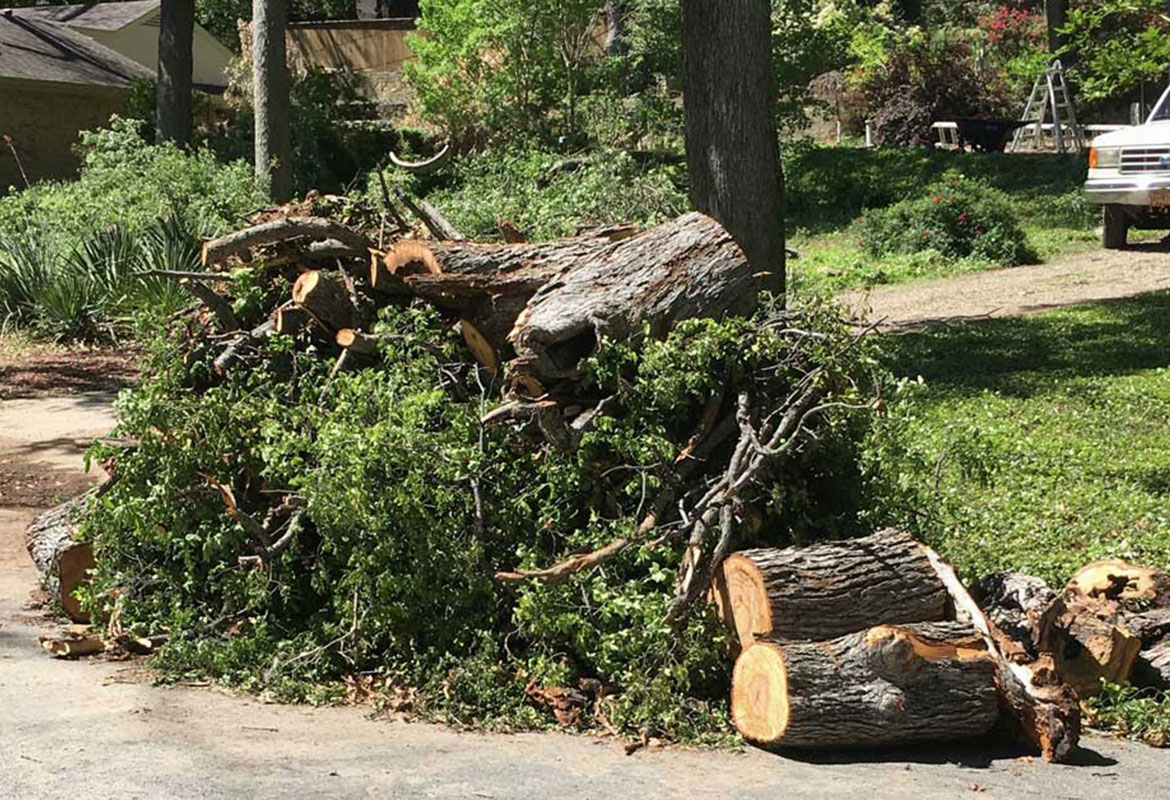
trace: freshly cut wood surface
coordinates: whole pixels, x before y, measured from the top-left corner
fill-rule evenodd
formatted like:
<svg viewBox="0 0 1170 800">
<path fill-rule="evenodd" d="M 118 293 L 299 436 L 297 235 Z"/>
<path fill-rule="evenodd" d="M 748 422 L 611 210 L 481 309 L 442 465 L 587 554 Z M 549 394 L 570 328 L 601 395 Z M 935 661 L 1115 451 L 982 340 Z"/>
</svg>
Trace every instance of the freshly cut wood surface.
<svg viewBox="0 0 1170 800">
<path fill-rule="evenodd" d="M 1149 606 L 1165 606 L 1170 604 L 1170 576 L 1155 568 L 1135 565 L 1116 559 L 1094 562 L 1078 570 L 1069 581 L 1065 592 L 1080 594 L 1094 599 L 1119 603 L 1139 603 Z"/>
<path fill-rule="evenodd" d="M 349 328 L 345 328 L 338 331 L 335 338 L 336 343 L 340 346 L 361 355 L 377 355 L 378 347 L 376 338 L 359 330 Z"/>
<path fill-rule="evenodd" d="M 716 577 L 713 595 L 720 616 L 735 627 L 742 647 L 763 636 L 782 639 L 820 641 L 882 625 L 945 620 L 947 613 L 948 594 L 919 543 L 903 531 L 885 530 L 863 538 L 800 548 L 746 550 L 726 558 Z"/>
<path fill-rule="evenodd" d="M 42 583 L 73 622 L 89 622 L 89 615 L 81 607 L 74 595 L 75 590 L 89 579 L 88 571 L 94 567 L 92 544 L 75 541 L 77 515 L 84 496 L 59 505 L 36 516 L 26 531 L 26 547 L 36 567 L 41 574 Z"/>
<path fill-rule="evenodd" d="M 1082 602 L 1072 602 L 1057 623 L 1064 636 L 1060 646 L 1051 649 L 1056 671 L 1061 680 L 1073 688 L 1081 699 L 1099 695 L 1102 680 L 1120 684 L 1127 683 L 1142 644 L 1140 637 L 1130 631 L 1121 619 L 1098 603 L 1082 600 Z"/>
<path fill-rule="evenodd" d="M 933 742 L 977 736 L 991 730 L 1000 715 L 995 680 L 996 666 L 981 637 L 969 626 L 956 623 L 928 623 L 903 626 L 880 626 L 825 642 L 759 640 L 744 650 L 735 664 L 732 686 L 732 715 L 738 730 L 751 742 L 766 746 L 813 748 L 879 746 L 920 742 Z"/>
</svg>

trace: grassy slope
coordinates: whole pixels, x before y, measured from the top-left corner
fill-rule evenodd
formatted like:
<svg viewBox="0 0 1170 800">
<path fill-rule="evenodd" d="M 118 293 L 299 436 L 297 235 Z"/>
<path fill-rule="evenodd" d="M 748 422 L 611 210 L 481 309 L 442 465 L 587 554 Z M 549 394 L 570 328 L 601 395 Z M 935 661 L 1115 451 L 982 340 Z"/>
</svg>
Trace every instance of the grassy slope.
<svg viewBox="0 0 1170 800">
<path fill-rule="evenodd" d="M 908 399 L 882 436 L 881 465 L 903 490 L 891 503 L 896 515 L 943 549 L 968 575 L 1002 569 L 1020 569 L 1061 584 L 1075 568 L 1100 557 L 1118 556 L 1170 569 L 1170 351 L 1164 345 L 1170 335 L 1170 294 L 1160 293 L 1015 319 L 990 321 L 894 339 L 888 345 L 891 366 L 900 376 L 925 382 L 905 389 Z"/>
</svg>

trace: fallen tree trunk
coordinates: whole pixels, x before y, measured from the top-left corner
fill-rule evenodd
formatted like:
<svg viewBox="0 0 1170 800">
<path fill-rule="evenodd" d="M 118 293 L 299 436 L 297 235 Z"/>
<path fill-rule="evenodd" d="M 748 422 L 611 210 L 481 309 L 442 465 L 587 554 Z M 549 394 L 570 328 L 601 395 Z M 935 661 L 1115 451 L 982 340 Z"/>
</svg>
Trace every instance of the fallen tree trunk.
<svg viewBox="0 0 1170 800">
<path fill-rule="evenodd" d="M 742 251 L 718 221 L 693 212 L 609 246 L 540 289 L 525 306 L 508 338 L 517 353 L 516 370 L 542 380 L 577 376 L 581 359 L 591 354 L 602 336 L 625 338 L 638 334 L 645 324 L 655 336 L 666 334 L 679 320 L 694 317 L 718 318 L 731 313 L 751 313 L 762 281 L 754 274 Z"/>
<path fill-rule="evenodd" d="M 1057 674 L 1063 682 L 1072 687 L 1082 699 L 1100 694 L 1102 679 L 1117 684 L 1127 683 L 1142 645 L 1141 639 L 1129 630 L 1120 614 L 1097 602 L 1082 598 L 1068 603 L 1067 608 L 1057 622 L 1061 636 L 1051 649 Z"/>
<path fill-rule="evenodd" d="M 331 241 L 330 247 L 335 250 L 338 244 L 349 249 L 351 255 L 362 257 L 373 247 L 373 243 L 363 234 L 345 226 L 323 218 L 313 217 L 285 217 L 246 228 L 204 243 L 201 256 L 204 266 L 222 263 L 230 257 L 248 254 L 255 248 L 300 239 L 309 239 L 315 241 Z"/>
<path fill-rule="evenodd" d="M 878 626 L 829 641 L 800 643 L 759 640 L 739 655 L 733 673 L 731 708 L 736 727 L 747 740 L 765 746 L 812 748 L 878 746 L 968 738 L 986 733 L 996 724 L 999 714 L 995 680 L 996 666 L 981 637 L 969 626 L 952 622 L 903 626 Z"/>
<path fill-rule="evenodd" d="M 26 547 L 41 577 L 42 583 L 55 601 L 74 622 L 89 622 L 89 616 L 74 596 L 75 590 L 89 579 L 88 571 L 95 566 L 91 542 L 76 542 L 76 518 L 85 499 L 84 495 L 59 505 L 34 517 L 25 534 Z"/>
<path fill-rule="evenodd" d="M 747 550 L 728 556 L 717 573 L 712 594 L 720 616 L 736 629 L 742 647 L 746 647 L 761 636 L 787 640 L 826 640 L 879 625 L 937 621 L 946 619 L 948 595 L 920 544 L 903 532 L 885 530 L 864 538 L 801 548 Z"/>
<path fill-rule="evenodd" d="M 1058 631 L 1056 623 L 1066 609 L 1064 603 L 1042 579 L 1018 573 L 1006 572 L 987 577 L 979 586 L 979 601 L 990 622 L 1018 647 L 1018 651 L 1004 654 L 1008 657 L 1034 659 L 1057 646 Z"/>
</svg>

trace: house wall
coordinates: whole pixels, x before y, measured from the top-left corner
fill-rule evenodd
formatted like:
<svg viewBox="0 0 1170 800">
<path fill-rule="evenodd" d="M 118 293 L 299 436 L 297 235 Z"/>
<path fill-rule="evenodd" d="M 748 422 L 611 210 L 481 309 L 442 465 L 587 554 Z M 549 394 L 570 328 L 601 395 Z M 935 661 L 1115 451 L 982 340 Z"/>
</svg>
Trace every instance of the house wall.
<svg viewBox="0 0 1170 800">
<path fill-rule="evenodd" d="M 311 66 L 333 69 L 345 68 L 362 75 L 370 85 L 374 99 L 385 116 L 391 116 L 407 104 L 410 94 L 403 72 L 403 65 L 414 57 L 404 39 L 414 31 L 413 20 L 370 20 L 311 23 L 290 26 L 286 34 L 291 65 L 301 69 Z"/>
<path fill-rule="evenodd" d="M 92 129 L 107 124 L 111 115 L 123 111 L 126 98 L 124 91 L 97 87 L 2 80 L 0 84 L 0 94 L 5 99 L 0 109 L 0 132 L 10 136 L 30 181 L 73 177 L 81 162 L 73 153 L 81 130 Z M 23 180 L 14 158 L 6 145 L 0 143 L 0 193 L 6 192 L 10 186 L 23 187 Z"/>
<path fill-rule="evenodd" d="M 148 15 L 116 31 L 108 31 L 77 27 L 78 31 L 157 72 L 158 62 L 159 27 L 156 15 Z M 193 39 L 193 79 L 195 84 L 222 86 L 227 84 L 226 70 L 233 56 L 232 52 L 197 24 Z"/>
</svg>

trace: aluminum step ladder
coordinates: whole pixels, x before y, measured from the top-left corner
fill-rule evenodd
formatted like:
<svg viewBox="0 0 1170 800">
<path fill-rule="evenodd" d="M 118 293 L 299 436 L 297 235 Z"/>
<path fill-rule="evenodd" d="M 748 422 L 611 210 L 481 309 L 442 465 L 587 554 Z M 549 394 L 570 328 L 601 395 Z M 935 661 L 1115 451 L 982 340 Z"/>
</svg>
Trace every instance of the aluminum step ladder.
<svg viewBox="0 0 1170 800">
<path fill-rule="evenodd" d="M 1056 151 L 1061 153 L 1070 152 L 1081 152 L 1086 148 L 1083 130 L 1076 120 L 1076 116 L 1061 61 L 1056 58 L 1037 79 L 1027 102 L 1021 121 L 1027 124 L 1016 131 L 1008 152 L 1021 152 L 1030 141 L 1032 151 L 1048 150 L 1045 138 L 1045 127 L 1050 114 L 1052 121 L 1051 125 Z"/>
</svg>

